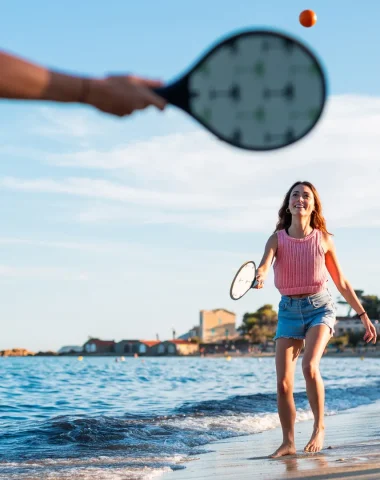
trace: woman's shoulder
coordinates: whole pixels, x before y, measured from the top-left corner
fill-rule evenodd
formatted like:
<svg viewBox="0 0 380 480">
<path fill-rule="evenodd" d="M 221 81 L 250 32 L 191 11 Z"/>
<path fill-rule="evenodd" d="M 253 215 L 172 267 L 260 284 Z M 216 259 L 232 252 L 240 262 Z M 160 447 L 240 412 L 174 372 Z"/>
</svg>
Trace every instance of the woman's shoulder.
<svg viewBox="0 0 380 480">
<path fill-rule="evenodd" d="M 270 236 L 267 242 L 267 244 L 271 246 L 272 247 L 277 247 L 278 241 L 278 235 L 279 231 L 276 231 Z"/>
<path fill-rule="evenodd" d="M 332 241 L 332 237 L 333 235 L 325 231 L 324 231 L 317 229 L 322 239 L 325 241 L 331 242 Z"/>
<path fill-rule="evenodd" d="M 333 248 L 334 245 L 333 242 L 332 234 L 329 233 L 324 231 L 318 230 L 320 233 L 321 242 L 323 246 L 323 248 L 326 253 Z"/>
</svg>

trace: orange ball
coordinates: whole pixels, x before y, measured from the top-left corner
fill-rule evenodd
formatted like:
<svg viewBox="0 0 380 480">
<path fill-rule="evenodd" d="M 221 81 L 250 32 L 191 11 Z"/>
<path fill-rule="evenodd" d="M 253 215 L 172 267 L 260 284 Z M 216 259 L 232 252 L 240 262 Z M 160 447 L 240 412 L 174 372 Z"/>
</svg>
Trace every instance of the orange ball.
<svg viewBox="0 0 380 480">
<path fill-rule="evenodd" d="M 306 10 L 302 11 L 299 17 L 299 22 L 300 20 L 301 25 L 307 28 L 314 26 L 317 21 L 317 16 L 315 12 L 311 10 Z"/>
</svg>

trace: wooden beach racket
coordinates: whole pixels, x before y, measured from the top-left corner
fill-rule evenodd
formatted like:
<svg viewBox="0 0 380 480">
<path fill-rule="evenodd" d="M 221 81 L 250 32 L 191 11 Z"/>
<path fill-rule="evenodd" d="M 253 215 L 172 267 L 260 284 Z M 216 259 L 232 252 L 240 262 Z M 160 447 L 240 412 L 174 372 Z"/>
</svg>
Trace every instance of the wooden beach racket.
<svg viewBox="0 0 380 480">
<path fill-rule="evenodd" d="M 316 126 L 323 112 L 326 100 L 326 80 L 324 71 L 317 57 L 301 42 L 285 34 L 270 30 L 246 30 L 223 39 L 206 53 L 185 73 L 168 85 L 153 90 L 171 104 L 187 113 L 219 139 L 238 148 L 255 151 L 268 151 L 281 148 L 301 140 Z"/>
<path fill-rule="evenodd" d="M 231 284 L 230 291 L 230 296 L 233 300 L 237 300 L 243 297 L 249 290 L 257 285 L 256 276 L 256 264 L 252 261 L 247 261 L 240 267 L 235 276 Z"/>
</svg>

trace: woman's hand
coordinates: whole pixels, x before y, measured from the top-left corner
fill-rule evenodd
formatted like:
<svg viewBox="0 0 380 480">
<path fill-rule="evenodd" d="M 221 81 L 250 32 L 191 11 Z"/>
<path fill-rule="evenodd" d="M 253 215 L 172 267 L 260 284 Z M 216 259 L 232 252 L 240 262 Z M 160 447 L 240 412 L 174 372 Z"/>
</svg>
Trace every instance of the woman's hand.
<svg viewBox="0 0 380 480">
<path fill-rule="evenodd" d="M 375 344 L 377 340 L 377 332 L 375 327 L 369 318 L 367 314 L 366 314 L 361 317 L 362 321 L 363 324 L 366 330 L 366 332 L 363 338 L 363 340 L 367 343 L 373 342 Z"/>
<path fill-rule="evenodd" d="M 259 272 L 256 276 L 256 285 L 252 288 L 256 289 L 260 289 L 264 287 L 264 281 L 265 277 L 261 274 Z"/>
</svg>

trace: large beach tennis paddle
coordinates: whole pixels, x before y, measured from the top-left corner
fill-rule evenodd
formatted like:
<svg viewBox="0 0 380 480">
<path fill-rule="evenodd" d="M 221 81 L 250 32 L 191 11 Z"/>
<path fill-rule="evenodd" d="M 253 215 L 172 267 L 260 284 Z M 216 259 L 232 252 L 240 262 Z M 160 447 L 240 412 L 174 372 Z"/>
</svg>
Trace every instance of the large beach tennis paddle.
<svg viewBox="0 0 380 480">
<path fill-rule="evenodd" d="M 256 276 L 256 264 L 252 261 L 247 261 L 240 267 L 235 276 L 231 284 L 230 291 L 230 296 L 233 300 L 237 300 L 241 298 L 252 288 L 257 285 Z"/>
<path fill-rule="evenodd" d="M 299 41 L 285 34 L 269 30 L 248 30 L 228 37 L 218 43 L 200 58 L 190 70 L 168 85 L 154 90 L 170 103 L 186 112 L 221 140 L 240 148 L 256 151 L 267 151 L 281 148 L 294 143 L 306 136 L 318 122 L 324 109 L 326 98 L 326 79 L 322 66 L 314 54 Z"/>
</svg>

